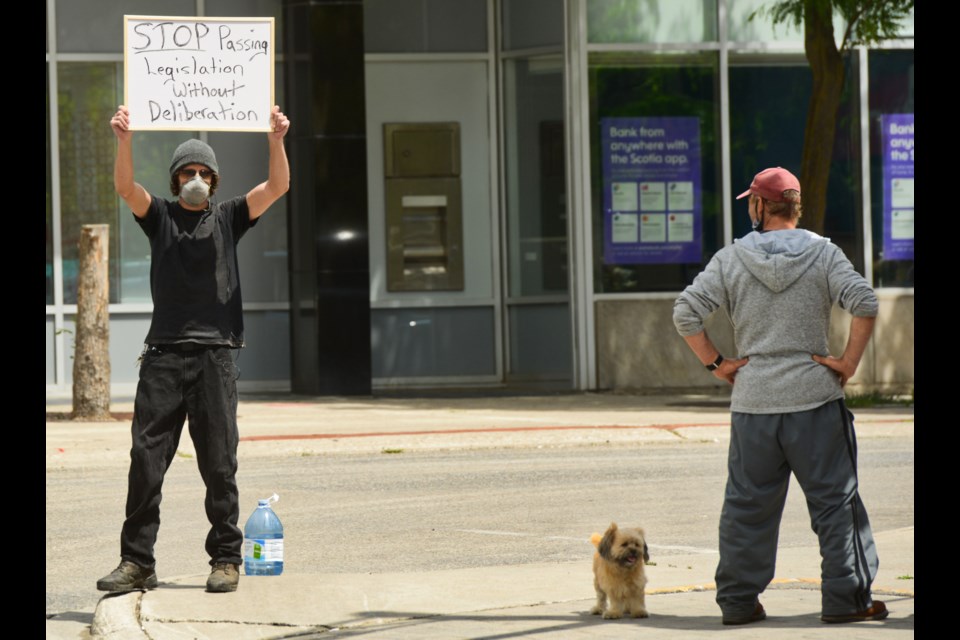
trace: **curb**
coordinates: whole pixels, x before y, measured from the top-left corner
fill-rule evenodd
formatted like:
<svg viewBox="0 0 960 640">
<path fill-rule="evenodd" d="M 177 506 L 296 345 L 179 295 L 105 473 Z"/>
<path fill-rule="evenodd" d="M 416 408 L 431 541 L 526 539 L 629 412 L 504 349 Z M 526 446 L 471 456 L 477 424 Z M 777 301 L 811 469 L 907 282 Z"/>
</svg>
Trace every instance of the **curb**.
<svg viewBox="0 0 960 640">
<path fill-rule="evenodd" d="M 150 640 L 142 628 L 139 621 L 140 603 L 143 595 L 143 591 L 133 591 L 126 593 L 105 595 L 97 604 L 90 630 L 91 637 L 106 640 Z"/>
</svg>

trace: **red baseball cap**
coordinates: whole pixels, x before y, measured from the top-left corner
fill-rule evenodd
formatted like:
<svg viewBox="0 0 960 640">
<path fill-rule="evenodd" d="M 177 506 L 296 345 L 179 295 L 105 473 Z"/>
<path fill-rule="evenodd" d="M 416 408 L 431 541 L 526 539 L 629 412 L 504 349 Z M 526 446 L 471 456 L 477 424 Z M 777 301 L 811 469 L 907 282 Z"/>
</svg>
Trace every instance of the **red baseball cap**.
<svg viewBox="0 0 960 640">
<path fill-rule="evenodd" d="M 792 173 L 781 167 L 776 167 L 763 170 L 755 176 L 748 190 L 739 195 L 736 199 L 741 199 L 751 194 L 755 194 L 769 201 L 778 202 L 783 201 L 783 192 L 787 190 L 801 191 L 799 181 Z"/>
</svg>

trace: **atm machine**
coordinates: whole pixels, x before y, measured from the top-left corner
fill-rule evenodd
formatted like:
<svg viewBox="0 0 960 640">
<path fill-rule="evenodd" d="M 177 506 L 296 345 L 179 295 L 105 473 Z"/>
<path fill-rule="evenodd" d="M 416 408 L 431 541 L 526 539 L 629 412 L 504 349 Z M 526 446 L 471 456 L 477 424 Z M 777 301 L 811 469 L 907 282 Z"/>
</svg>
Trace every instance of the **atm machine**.
<svg viewBox="0 0 960 640">
<path fill-rule="evenodd" d="M 460 143 L 460 123 L 385 123 L 384 130 L 385 188 L 387 239 L 387 292 L 420 291 L 462 291 L 464 286 Z"/>
</svg>

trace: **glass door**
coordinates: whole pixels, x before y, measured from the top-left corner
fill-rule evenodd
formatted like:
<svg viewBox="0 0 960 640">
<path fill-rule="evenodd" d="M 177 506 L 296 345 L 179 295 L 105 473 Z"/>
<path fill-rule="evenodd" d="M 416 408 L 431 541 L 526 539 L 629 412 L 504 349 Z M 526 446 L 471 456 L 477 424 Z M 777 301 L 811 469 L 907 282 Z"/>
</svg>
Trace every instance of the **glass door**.
<svg viewBox="0 0 960 640">
<path fill-rule="evenodd" d="M 564 96 L 562 55 L 552 54 L 510 57 L 503 61 L 503 135 L 505 190 L 505 301 L 506 377 L 508 383 L 527 383 L 568 388 L 572 385 L 572 344 L 569 287 L 568 229 L 564 147 Z"/>
</svg>

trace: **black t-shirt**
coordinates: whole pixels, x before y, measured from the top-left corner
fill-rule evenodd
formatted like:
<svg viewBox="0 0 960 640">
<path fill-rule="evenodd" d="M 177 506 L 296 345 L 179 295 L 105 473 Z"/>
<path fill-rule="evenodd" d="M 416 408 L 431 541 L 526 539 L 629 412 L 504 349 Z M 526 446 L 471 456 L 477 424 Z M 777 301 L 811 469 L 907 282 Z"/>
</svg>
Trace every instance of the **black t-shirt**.
<svg viewBox="0 0 960 640">
<path fill-rule="evenodd" d="M 239 240 L 257 221 L 250 221 L 246 197 L 242 196 L 223 202 L 212 203 L 206 211 L 195 212 L 184 209 L 177 203 L 154 196 L 145 218 L 135 218 L 150 240 L 151 250 L 151 290 L 154 306 L 151 326 L 146 340 L 147 344 L 166 344 L 182 342 L 192 342 L 240 347 L 243 343 L 242 306 L 236 246 Z"/>
</svg>

